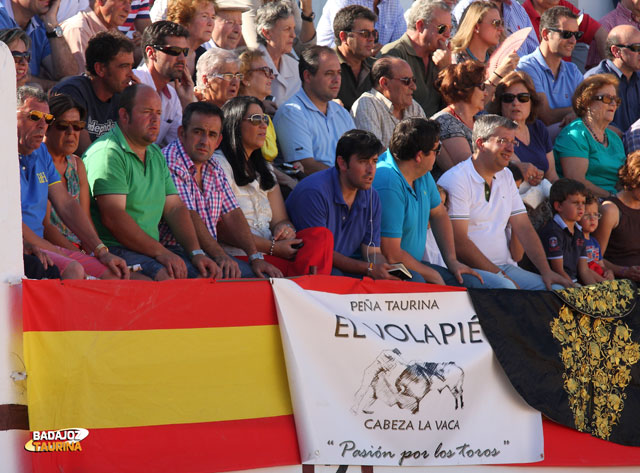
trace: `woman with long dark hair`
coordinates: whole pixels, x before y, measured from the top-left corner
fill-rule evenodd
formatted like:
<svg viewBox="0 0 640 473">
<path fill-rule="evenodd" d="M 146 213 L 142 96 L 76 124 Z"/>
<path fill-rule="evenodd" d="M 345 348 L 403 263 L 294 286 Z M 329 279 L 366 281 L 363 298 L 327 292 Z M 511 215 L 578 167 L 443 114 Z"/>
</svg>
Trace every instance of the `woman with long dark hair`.
<svg viewBox="0 0 640 473">
<path fill-rule="evenodd" d="M 261 101 L 254 97 L 243 96 L 231 99 L 223 107 L 224 117 L 222 134 L 224 138 L 216 155 L 223 169 L 249 224 L 258 250 L 268 256 L 268 261 L 281 269 L 286 276 L 298 275 L 308 273 L 311 266 L 316 266 L 318 273 L 327 274 L 331 273 L 333 246 L 332 234 L 326 228 L 312 228 L 297 232 L 288 217 L 280 189 L 271 167 L 262 156 L 261 149 L 265 141 L 268 119 Z M 225 247 L 231 255 L 242 256 L 243 252 L 239 248 Z"/>
</svg>

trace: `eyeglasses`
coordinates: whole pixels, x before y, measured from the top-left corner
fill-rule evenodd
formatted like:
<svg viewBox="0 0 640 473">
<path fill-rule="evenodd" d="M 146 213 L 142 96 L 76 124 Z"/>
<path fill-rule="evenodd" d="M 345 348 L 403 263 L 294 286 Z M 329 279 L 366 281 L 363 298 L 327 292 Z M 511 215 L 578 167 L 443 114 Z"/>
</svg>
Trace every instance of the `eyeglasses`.
<svg viewBox="0 0 640 473">
<path fill-rule="evenodd" d="M 272 79 L 274 78 L 274 74 L 273 69 L 267 66 L 262 66 L 264 67 L 261 67 L 249 69 L 249 72 L 254 72 L 259 71 L 263 73 L 268 79 Z"/>
<path fill-rule="evenodd" d="M 514 148 L 519 146 L 519 142 L 517 140 L 513 140 L 513 141 L 506 138 L 501 137 L 497 137 L 496 139 L 496 143 L 500 144 L 499 145 L 504 147 L 508 145 L 512 145 Z"/>
<path fill-rule="evenodd" d="M 174 46 L 152 45 L 153 48 L 162 52 L 168 55 L 176 57 L 182 53 L 187 58 L 189 51 L 189 47 L 183 48 L 176 46 Z"/>
<path fill-rule="evenodd" d="M 32 111 L 27 112 L 29 119 L 35 122 L 39 122 L 40 120 L 44 118 L 46 124 L 49 125 L 53 122 L 54 118 L 53 114 L 45 113 L 40 111 L 34 110 L 30 110 Z"/>
<path fill-rule="evenodd" d="M 60 120 L 56 119 L 53 124 L 56 129 L 60 131 L 67 131 L 72 126 L 73 130 L 78 132 L 84 129 L 86 125 L 86 121 L 74 121 Z"/>
<path fill-rule="evenodd" d="M 489 22 L 494 28 L 499 29 L 503 28 L 504 27 L 504 23 L 503 20 L 499 19 L 495 19 Z"/>
<path fill-rule="evenodd" d="M 532 96 L 528 93 L 521 93 L 515 94 L 509 93 L 505 93 L 501 95 L 500 100 L 504 103 L 512 103 L 517 97 L 517 100 L 521 103 L 526 103 L 530 101 L 531 97 Z"/>
<path fill-rule="evenodd" d="M 258 126 L 262 124 L 267 125 L 269 124 L 269 116 L 266 114 L 254 114 L 246 118 L 243 118 L 243 120 L 248 121 L 254 126 Z"/>
<path fill-rule="evenodd" d="M 241 27 L 242 25 L 242 21 L 231 20 L 223 18 L 220 16 L 216 16 L 218 17 L 213 17 L 222 20 L 225 25 L 230 25 Z"/>
<path fill-rule="evenodd" d="M 636 43 L 627 45 L 621 44 L 615 44 L 614 46 L 621 48 L 625 48 L 630 50 L 635 53 L 636 53 L 640 52 L 640 43 Z"/>
<path fill-rule="evenodd" d="M 213 76 L 214 77 L 222 79 L 226 81 L 231 82 L 234 78 L 240 81 L 244 78 L 244 74 L 242 73 L 214 73 Z"/>
<path fill-rule="evenodd" d="M 438 144 L 436 148 L 432 150 L 437 156 L 440 152 L 442 147 L 442 143 L 439 141 L 438 140 Z"/>
<path fill-rule="evenodd" d="M 439 24 L 436 29 L 437 33 L 441 35 L 445 33 L 446 31 L 450 29 L 450 26 L 445 24 Z"/>
<path fill-rule="evenodd" d="M 616 106 L 619 106 L 623 100 L 619 97 L 606 94 L 601 94 L 603 95 L 597 95 L 593 97 L 594 100 L 601 101 L 605 104 L 610 104 L 611 102 L 615 102 Z"/>
<path fill-rule="evenodd" d="M 372 30 L 368 30 L 348 31 L 347 33 L 357 34 L 361 36 L 364 39 L 368 39 L 371 37 L 373 37 L 374 42 L 378 42 L 379 37 L 379 33 L 378 30 L 374 29 Z"/>
<path fill-rule="evenodd" d="M 549 30 L 560 34 L 561 38 L 566 40 L 571 38 L 572 36 L 577 40 L 578 40 L 582 37 L 584 33 L 581 31 L 571 31 L 563 30 L 555 28 L 548 28 Z"/>
<path fill-rule="evenodd" d="M 417 82 L 415 78 L 416 77 L 404 77 L 402 78 L 391 78 L 389 79 L 396 80 L 397 80 L 404 84 L 405 86 L 409 86 L 411 83 L 416 84 Z"/>
<path fill-rule="evenodd" d="M 27 64 L 30 60 L 31 56 L 30 52 L 26 51 L 25 52 L 15 51 L 11 51 L 15 63 L 19 63 L 24 60 Z"/>
<path fill-rule="evenodd" d="M 586 214 L 586 213 L 583 215 L 583 219 L 584 218 L 592 220 L 598 220 L 602 217 L 602 213 Z"/>
</svg>

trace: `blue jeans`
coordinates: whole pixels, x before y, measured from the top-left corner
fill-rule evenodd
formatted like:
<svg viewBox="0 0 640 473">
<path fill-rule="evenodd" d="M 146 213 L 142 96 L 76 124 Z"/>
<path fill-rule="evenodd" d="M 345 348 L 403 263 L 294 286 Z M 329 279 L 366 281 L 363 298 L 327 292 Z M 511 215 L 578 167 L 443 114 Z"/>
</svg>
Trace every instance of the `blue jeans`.
<svg viewBox="0 0 640 473">
<path fill-rule="evenodd" d="M 510 278 L 517 283 L 520 289 L 527 290 L 547 290 L 547 289 L 540 275 L 523 269 L 517 266 L 509 264 L 499 265 L 499 266 L 507 275 Z M 560 289 L 564 289 L 564 287 L 557 284 L 552 285 L 552 289 L 556 290 Z"/>
<path fill-rule="evenodd" d="M 463 281 L 462 286 L 457 280 L 453 274 L 449 272 L 447 268 L 422 261 L 422 263 L 437 271 L 444 281 L 446 285 L 469 288 L 479 289 L 497 288 L 514 289 L 515 287 L 512 282 L 498 274 L 498 275 L 485 271 L 477 270 L 475 271 L 483 277 L 483 283 L 475 276 L 468 274 L 463 274 Z M 425 282 L 424 279 L 420 276 L 421 282 Z"/>
<path fill-rule="evenodd" d="M 126 261 L 127 265 L 132 266 L 138 264 L 142 267 L 141 273 L 154 280 L 159 271 L 165 268 L 163 265 L 153 258 L 130 250 L 124 247 L 118 246 L 108 248 L 113 254 L 122 258 Z M 200 273 L 190 260 L 180 245 L 166 247 L 172 252 L 182 258 L 186 265 L 188 272 L 188 278 L 196 278 L 200 276 Z M 237 258 L 233 258 L 238 265 L 241 272 L 241 278 L 255 278 L 257 277 L 251 268 L 251 265 L 247 262 Z"/>
</svg>

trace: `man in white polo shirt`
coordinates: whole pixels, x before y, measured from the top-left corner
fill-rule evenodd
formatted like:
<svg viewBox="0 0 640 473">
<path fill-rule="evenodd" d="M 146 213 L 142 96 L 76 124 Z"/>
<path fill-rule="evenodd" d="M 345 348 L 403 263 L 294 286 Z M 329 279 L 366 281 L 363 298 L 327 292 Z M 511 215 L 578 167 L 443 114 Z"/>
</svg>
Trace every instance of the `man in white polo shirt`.
<svg viewBox="0 0 640 473">
<path fill-rule="evenodd" d="M 475 121 L 472 135 L 474 155 L 444 173 L 438 182 L 449 194 L 449 214 L 453 227 L 456 253 L 460 261 L 473 268 L 494 273 L 511 280 L 518 289 L 541 290 L 559 287 L 572 287 L 573 283 L 550 269 L 544 251 L 538 236 L 530 222 L 511 173 L 506 167 L 514 151 L 516 123 L 504 117 L 493 115 L 484 115 Z M 541 274 L 532 273 L 518 267 L 511 257 L 506 232 L 508 223 L 512 228 L 512 234 L 519 239 L 527 255 Z"/>
</svg>

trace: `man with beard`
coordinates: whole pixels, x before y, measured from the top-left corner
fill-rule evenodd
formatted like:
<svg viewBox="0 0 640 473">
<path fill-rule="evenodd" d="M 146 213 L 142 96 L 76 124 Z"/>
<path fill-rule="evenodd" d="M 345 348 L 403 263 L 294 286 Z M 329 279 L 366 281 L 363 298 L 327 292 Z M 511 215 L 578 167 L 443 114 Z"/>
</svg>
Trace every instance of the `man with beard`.
<svg viewBox="0 0 640 473">
<path fill-rule="evenodd" d="M 137 81 L 132 72 L 134 59 L 132 42 L 118 32 L 105 31 L 97 34 L 89 40 L 85 54 L 87 74 L 67 78 L 53 88 L 53 92 L 65 93 L 70 96 L 87 111 L 87 127 L 80 132 L 79 144 L 76 154 L 81 155 L 89 146 L 95 140 L 115 126 L 118 116 L 118 104 L 120 93 L 133 81 Z"/>
<path fill-rule="evenodd" d="M 333 268 L 332 274 L 359 277 L 366 275 L 375 279 L 396 279 L 387 272 L 390 268 L 380 251 L 380 225 L 381 213 L 380 202 L 377 192 L 371 188 L 379 155 L 382 151 L 382 144 L 372 133 L 361 130 L 349 130 L 339 139 L 336 150 L 335 167 L 321 171 L 301 181 L 295 188 L 286 201 L 287 212 L 294 226 L 300 230 L 311 227 L 326 227 L 333 233 L 334 239 Z"/>
<path fill-rule="evenodd" d="M 133 71 L 140 82 L 155 88 L 161 98 L 162 104 L 162 119 L 158 136 L 155 142 L 162 147 L 169 143 L 177 138 L 177 131 L 182 119 L 182 109 L 195 100 L 193 83 L 186 65 L 186 58 L 188 54 L 188 31 L 182 26 L 176 23 L 168 21 L 159 21 L 148 26 L 143 33 L 142 42 L 145 63 Z"/>
<path fill-rule="evenodd" d="M 91 204 L 91 214 L 98 233 L 111 252 L 123 258 L 131 266 L 139 265 L 141 270 L 133 276 L 158 280 L 215 275 L 220 274 L 218 266 L 200 248 L 194 227 L 187 208 L 178 195 L 162 152 L 154 143 L 160 130 L 161 99 L 154 89 L 146 85 L 138 84 L 125 89 L 121 96 L 118 124 L 89 147 L 84 157 L 92 197 Z M 179 245 L 165 248 L 159 241 L 159 225 L 161 218 L 167 223 Z"/>
</svg>

